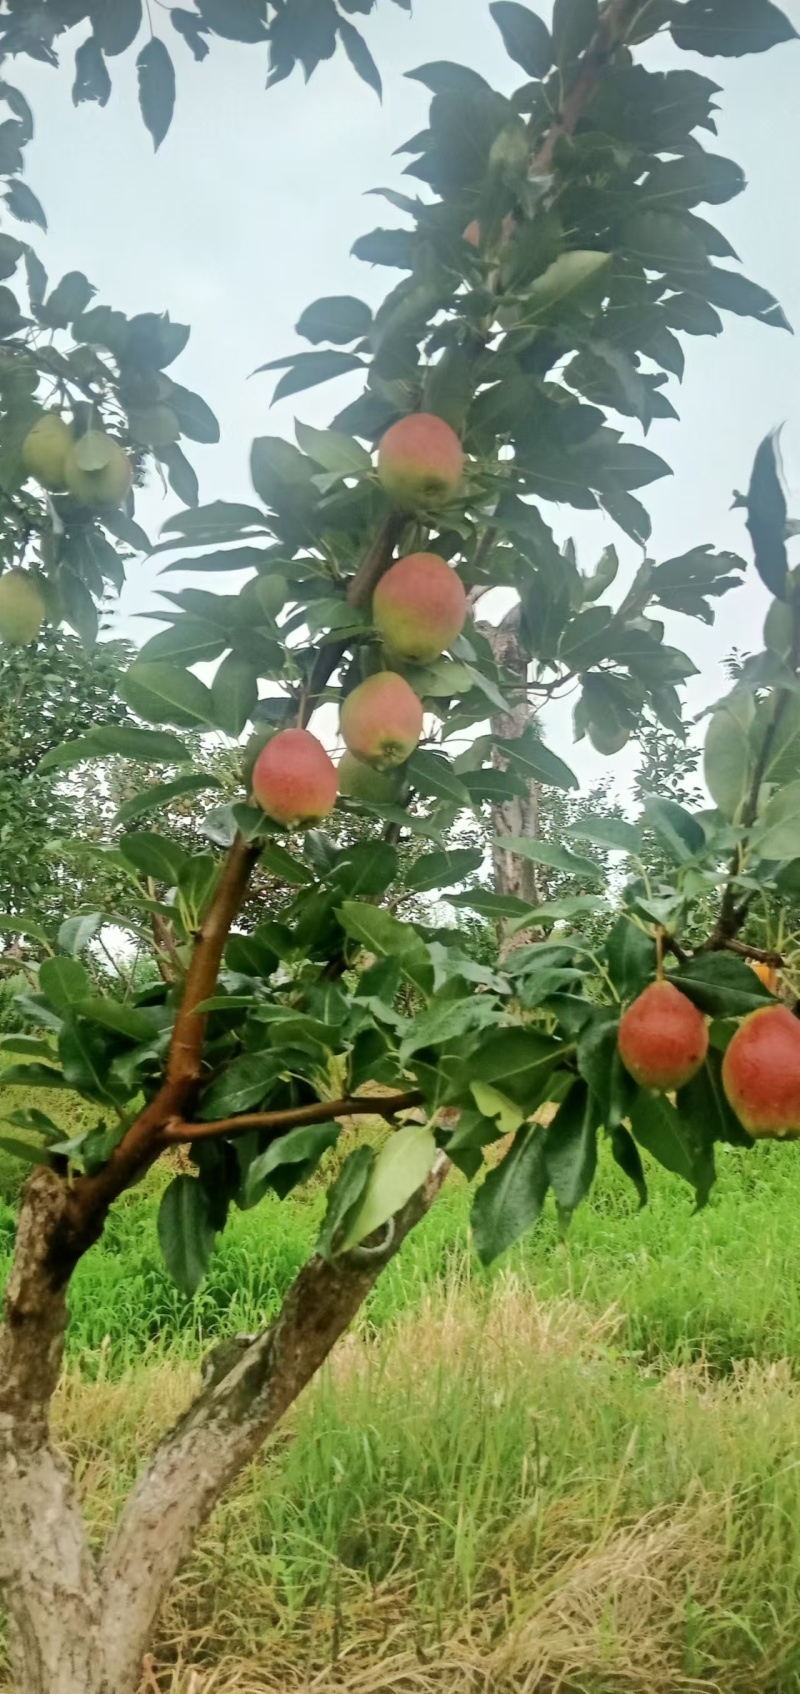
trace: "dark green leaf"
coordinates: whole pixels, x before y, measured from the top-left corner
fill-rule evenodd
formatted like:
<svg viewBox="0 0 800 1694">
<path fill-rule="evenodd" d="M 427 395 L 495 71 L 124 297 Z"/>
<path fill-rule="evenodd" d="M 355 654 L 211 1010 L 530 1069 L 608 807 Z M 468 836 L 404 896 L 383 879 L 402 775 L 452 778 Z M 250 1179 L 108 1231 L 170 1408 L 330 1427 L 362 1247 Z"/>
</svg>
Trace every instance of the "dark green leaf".
<svg viewBox="0 0 800 1694">
<path fill-rule="evenodd" d="M 157 723 L 171 723 L 181 727 L 195 728 L 199 725 L 207 726 L 214 723 L 213 705 L 210 690 L 191 672 L 163 662 L 143 663 L 136 660 L 123 678 L 121 689 L 122 696 L 137 714 L 149 721 Z"/>
<path fill-rule="evenodd" d="M 111 81 L 97 37 L 93 34 L 76 50 L 75 63 L 75 79 L 72 91 L 72 98 L 75 105 L 84 102 L 98 102 L 102 108 L 107 104 L 111 91 Z"/>
<path fill-rule="evenodd" d="M 577 1046 L 577 1061 L 579 1072 L 598 1101 L 601 1115 L 607 1129 L 611 1131 L 628 1115 L 636 1093 L 636 1086 L 622 1064 L 617 1048 L 618 1020 L 608 1016 L 609 1008 L 604 1008 L 600 1014 L 580 1031 Z"/>
<path fill-rule="evenodd" d="M 110 1064 L 114 1049 L 112 1040 L 97 1027 L 70 1013 L 64 1021 L 59 1037 L 59 1053 L 67 1085 L 89 1099 L 102 1103 L 114 1102 L 119 1092 L 110 1082 Z"/>
<path fill-rule="evenodd" d="M 527 1028 L 520 1027 L 501 1030 L 489 1034 L 481 1043 L 471 1060 L 471 1075 L 476 1080 L 495 1084 L 530 1115 L 546 1097 L 547 1083 L 564 1050 L 561 1043 Z"/>
<path fill-rule="evenodd" d="M 750 316 L 768 326 L 791 330 L 791 324 L 777 301 L 767 290 L 738 273 L 725 270 L 719 267 L 711 267 L 703 281 L 703 292 L 713 305 L 741 316 Z"/>
<path fill-rule="evenodd" d="M 217 726 L 230 736 L 238 738 L 253 715 L 258 699 L 258 681 L 257 668 L 248 660 L 231 651 L 216 671 L 211 687 L 213 719 Z"/>
<path fill-rule="evenodd" d="M 648 796 L 644 803 L 643 821 L 650 828 L 679 863 L 685 862 L 705 847 L 705 835 L 701 825 L 686 809 L 673 800 L 656 796 Z"/>
<path fill-rule="evenodd" d="M 788 570 L 786 539 L 787 506 L 778 466 L 776 435 L 769 435 L 761 444 L 756 455 L 748 496 L 744 503 L 747 508 L 747 524 L 754 546 L 756 568 L 769 591 L 779 599 L 785 599 Z"/>
<path fill-rule="evenodd" d="M 620 1124 L 614 1128 L 611 1136 L 612 1152 L 616 1163 L 633 1184 L 639 1197 L 640 1208 L 646 1206 L 648 1197 L 645 1175 L 640 1154 L 633 1137 L 624 1125 Z"/>
<path fill-rule="evenodd" d="M 727 952 L 714 952 L 699 955 L 680 966 L 670 977 L 677 987 L 704 1012 L 714 1016 L 739 1017 L 773 1002 L 770 992 L 742 958 Z"/>
<path fill-rule="evenodd" d="M 212 410 L 200 396 L 178 384 L 172 383 L 168 392 L 167 402 L 177 418 L 183 435 L 196 442 L 204 444 L 216 444 L 220 438 L 219 424 Z"/>
<path fill-rule="evenodd" d="M 745 1131 L 728 1103 L 722 1083 L 722 1068 L 723 1056 L 712 1047 L 709 1051 L 706 1062 L 691 1082 L 677 1094 L 678 1112 L 689 1120 L 702 1125 L 707 1140 L 747 1148 L 754 1147 L 753 1138 Z"/>
<path fill-rule="evenodd" d="M 453 849 L 448 851 L 437 851 L 422 855 L 409 866 L 405 874 L 405 886 L 416 892 L 422 892 L 453 887 L 481 868 L 484 856 L 480 849 Z"/>
<path fill-rule="evenodd" d="M 591 41 L 597 28 L 599 19 L 598 0 L 554 0 L 553 15 L 553 34 L 556 62 L 561 67 L 568 66 L 584 51 Z"/>
<path fill-rule="evenodd" d="M 84 966 L 76 959 L 63 956 L 57 956 L 45 960 L 41 966 L 39 976 L 39 987 L 51 1006 L 60 1013 L 89 995 L 91 991 L 91 980 Z"/>
<path fill-rule="evenodd" d="M 548 1186 L 545 1133 L 537 1126 L 527 1126 L 516 1133 L 512 1147 L 498 1166 L 487 1175 L 475 1198 L 471 1219 L 475 1247 L 482 1262 L 487 1265 L 506 1250 L 537 1221 L 541 1213 Z"/>
<path fill-rule="evenodd" d="M 317 1253 L 330 1262 L 335 1255 L 338 1243 L 346 1234 L 348 1228 L 361 1204 L 372 1173 L 375 1157 L 373 1149 L 368 1144 L 362 1144 L 349 1153 L 327 1197 L 327 1207 L 316 1246 Z"/>
<path fill-rule="evenodd" d="M 101 913 L 96 912 L 75 916 L 65 920 L 58 928 L 57 943 L 60 951 L 74 958 L 86 948 L 102 927 L 103 918 Z"/>
<path fill-rule="evenodd" d="M 163 1195 L 158 1216 L 158 1236 L 167 1270 L 182 1293 L 190 1297 L 195 1293 L 205 1275 L 216 1238 L 216 1231 L 211 1221 L 209 1198 L 203 1185 L 194 1177 L 179 1175 L 173 1179 Z"/>
<path fill-rule="evenodd" d="M 4 1136 L 0 1136 L 0 1151 L 29 1164 L 38 1165 L 51 1165 L 53 1161 L 51 1154 L 44 1148 L 39 1145 L 16 1138 Z"/>
<path fill-rule="evenodd" d="M 780 9 L 769 0 L 690 0 L 676 11 L 671 24 L 672 35 L 677 47 L 709 56 L 735 56 L 766 51 L 775 45 L 797 38 L 797 31 Z"/>
<path fill-rule="evenodd" d="M 266 8 L 262 0 L 196 0 L 198 10 L 205 25 L 216 34 L 230 40 L 249 43 L 265 42 L 267 38 L 267 29 L 265 15 Z"/>
<path fill-rule="evenodd" d="M 570 1215 L 590 1192 L 597 1166 L 597 1113 L 595 1103 L 585 1082 L 580 1080 L 573 1084 L 546 1132 L 545 1149 L 545 1163 L 548 1182 L 554 1194 L 560 1213 Z"/>
<path fill-rule="evenodd" d="M 656 947 L 654 938 L 647 934 L 627 916 L 623 915 L 618 918 L 609 935 L 606 945 L 606 954 L 611 980 L 623 1001 L 632 1000 L 654 978 L 656 964 Z"/>
<path fill-rule="evenodd" d="M 324 297 L 306 308 L 296 325 L 297 333 L 314 344 L 327 340 L 336 345 L 346 345 L 368 335 L 372 322 L 372 312 L 365 303 L 352 296 Z"/>
<path fill-rule="evenodd" d="M 2 1075 L 3 1087 L 22 1086 L 27 1090 L 45 1088 L 63 1089 L 70 1086 L 61 1070 L 42 1064 L 33 1063 L 4 1067 Z"/>
<path fill-rule="evenodd" d="M 507 53 L 532 78 L 540 79 L 546 76 L 553 62 L 553 43 L 548 30 L 542 19 L 526 5 L 519 4 L 514 0 L 495 0 L 488 9 L 500 30 Z"/>
<path fill-rule="evenodd" d="M 7 186 L 4 197 L 9 210 L 14 217 L 20 221 L 34 224 L 46 232 L 47 222 L 44 211 L 38 199 L 29 186 L 16 177 Z M 37 303 L 33 298 L 32 303 L 35 307 Z"/>
<path fill-rule="evenodd" d="M 118 847 L 123 856 L 140 874 L 171 887 L 176 886 L 188 860 L 187 852 L 176 842 L 150 832 L 143 832 L 122 837 Z"/>
<path fill-rule="evenodd" d="M 631 1115 L 632 1128 L 636 1138 L 664 1168 L 680 1176 L 695 1189 L 698 1207 L 706 1204 L 715 1179 L 713 1144 L 708 1126 L 676 1109 L 665 1096 L 640 1088 Z"/>
<path fill-rule="evenodd" d="M 90 759 L 116 754 L 145 763 L 160 763 L 185 762 L 190 756 L 182 742 L 168 732 L 163 733 L 125 725 L 109 725 L 90 730 L 86 734 L 49 751 L 40 762 L 38 770 L 66 769 Z"/>
<path fill-rule="evenodd" d="M 90 11 L 95 36 L 103 53 L 114 56 L 123 52 L 132 45 L 140 29 L 142 20 L 142 0 L 93 0 Z"/>
<path fill-rule="evenodd" d="M 288 395 L 300 392 L 354 370 L 363 368 L 363 361 L 356 354 L 343 351 L 326 350 L 317 352 L 296 354 L 289 360 L 271 361 L 255 370 L 254 374 L 288 365 L 288 369 L 278 382 L 273 394 L 273 403 Z"/>
<path fill-rule="evenodd" d="M 340 1133 L 340 1125 L 333 1121 L 318 1124 L 301 1126 L 274 1140 L 264 1152 L 254 1159 L 248 1170 L 245 1185 L 245 1205 L 252 1205 L 259 1199 L 270 1185 L 268 1179 L 280 1167 L 286 1165 L 302 1165 L 308 1167 L 307 1174 L 311 1173 L 327 1150 L 335 1145 Z"/>
<path fill-rule="evenodd" d="M 377 94 L 380 100 L 382 96 L 382 87 L 381 78 L 374 60 L 362 36 L 356 28 L 343 20 L 340 20 L 338 25 L 340 37 L 344 46 L 346 54 L 357 73 Z"/>
<path fill-rule="evenodd" d="M 144 122 L 153 139 L 154 146 L 157 150 L 170 127 L 175 103 L 175 71 L 169 52 L 161 39 L 154 36 L 141 51 L 136 61 L 138 76 L 140 108 Z"/>
</svg>

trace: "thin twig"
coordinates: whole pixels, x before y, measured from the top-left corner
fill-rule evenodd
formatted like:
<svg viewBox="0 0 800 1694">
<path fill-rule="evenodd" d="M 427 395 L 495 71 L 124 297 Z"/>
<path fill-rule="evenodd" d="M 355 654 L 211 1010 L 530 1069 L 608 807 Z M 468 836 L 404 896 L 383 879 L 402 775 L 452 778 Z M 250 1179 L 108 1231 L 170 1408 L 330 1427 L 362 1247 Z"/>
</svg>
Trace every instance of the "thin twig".
<svg viewBox="0 0 800 1694">
<path fill-rule="evenodd" d="M 324 1122 L 336 1118 L 368 1115 L 388 1118 L 423 1104 L 423 1096 L 417 1089 L 391 1096 L 350 1097 L 329 1101 L 319 1101 L 304 1106 L 263 1113 L 250 1113 L 204 1123 L 192 1123 L 176 1118 L 166 1124 L 160 1138 L 162 1145 L 167 1146 L 204 1140 L 220 1136 L 233 1137 L 255 1131 L 269 1131 L 284 1132 L 297 1127 Z"/>
</svg>

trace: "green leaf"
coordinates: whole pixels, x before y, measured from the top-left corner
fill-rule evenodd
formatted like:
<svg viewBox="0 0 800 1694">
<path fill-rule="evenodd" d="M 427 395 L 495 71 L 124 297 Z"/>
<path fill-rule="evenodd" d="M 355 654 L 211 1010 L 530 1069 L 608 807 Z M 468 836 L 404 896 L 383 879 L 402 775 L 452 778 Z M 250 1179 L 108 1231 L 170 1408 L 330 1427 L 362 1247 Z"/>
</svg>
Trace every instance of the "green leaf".
<svg viewBox="0 0 800 1694">
<path fill-rule="evenodd" d="M 556 60 L 559 67 L 566 67 L 589 45 L 598 26 L 598 0 L 554 0 L 553 17 L 553 32 Z"/>
<path fill-rule="evenodd" d="M 327 1207 L 316 1246 L 316 1252 L 330 1263 L 339 1249 L 339 1243 L 361 1204 L 373 1170 L 375 1159 L 374 1151 L 368 1144 L 363 1144 L 349 1153 L 327 1197 Z"/>
<path fill-rule="evenodd" d="M 85 102 L 97 102 L 102 108 L 106 105 L 111 93 L 111 81 L 97 37 L 93 34 L 77 48 L 75 59 L 75 78 L 72 90 L 72 98 L 75 105 Z"/>
<path fill-rule="evenodd" d="M 398 857 L 396 848 L 386 841 L 363 841 L 351 845 L 336 856 L 335 863 L 325 878 L 350 899 L 358 895 L 365 898 L 376 898 L 384 894 L 397 875 Z"/>
<path fill-rule="evenodd" d="M 424 1183 L 436 1158 L 436 1141 L 428 1125 L 409 1124 L 392 1134 L 378 1153 L 362 1201 L 349 1222 L 340 1251 L 345 1253 L 378 1230 L 403 1207 Z"/>
<path fill-rule="evenodd" d="M 404 880 L 407 888 L 416 892 L 425 892 L 454 886 L 482 867 L 484 854 L 480 849 L 454 849 L 447 851 L 437 851 L 422 855 L 407 868 Z"/>
<path fill-rule="evenodd" d="M 621 915 L 612 928 L 606 944 L 606 954 L 609 972 L 613 984 L 623 1001 L 632 1000 L 653 979 L 656 967 L 656 947 L 654 938 L 648 935 L 627 916 Z"/>
<path fill-rule="evenodd" d="M 779 599 L 785 599 L 788 573 L 788 560 L 786 542 L 787 505 L 778 466 L 776 436 L 770 434 L 760 445 L 756 455 L 748 495 L 743 503 L 747 509 L 747 524 L 753 543 L 757 570 L 769 591 Z"/>
<path fill-rule="evenodd" d="M 182 1293 L 190 1297 L 195 1293 L 205 1275 L 216 1238 L 216 1231 L 210 1219 L 210 1201 L 205 1189 L 196 1178 L 180 1174 L 173 1179 L 162 1197 L 158 1217 L 158 1236 L 167 1270 Z"/>
<path fill-rule="evenodd" d="M 553 43 L 548 30 L 542 19 L 525 5 L 519 4 L 514 0 L 495 0 L 488 8 L 501 33 L 506 50 L 511 58 L 532 78 L 540 79 L 545 77 L 553 62 Z"/>
<path fill-rule="evenodd" d="M 372 467 L 371 457 L 360 443 L 350 437 L 332 430 L 320 430 L 297 421 L 295 425 L 295 433 L 301 449 L 327 472 L 343 475 L 362 475 L 371 471 Z"/>
<path fill-rule="evenodd" d="M 596 1107 L 586 1082 L 579 1080 L 573 1084 L 546 1132 L 545 1147 L 545 1165 L 548 1182 L 554 1194 L 560 1213 L 569 1217 L 590 1191 L 597 1168 L 597 1120 Z"/>
<path fill-rule="evenodd" d="M 142 23 L 142 0 L 93 0 L 91 15 L 95 35 L 102 50 L 107 56 L 115 56 L 127 50 L 136 38 Z"/>
<path fill-rule="evenodd" d="M 122 679 L 120 691 L 127 704 L 139 715 L 150 721 L 158 723 L 167 722 L 182 727 L 195 728 L 199 725 L 207 726 L 214 723 L 213 701 L 210 690 L 191 672 L 163 662 L 143 663 L 136 659 Z"/>
<path fill-rule="evenodd" d="M 40 313 L 41 318 L 50 328 L 66 328 L 86 307 L 96 291 L 82 272 L 73 271 L 65 274 L 49 296 Z"/>
<path fill-rule="evenodd" d="M 4 1054 L 9 1052 L 21 1056 L 49 1060 L 55 1057 L 51 1041 L 33 1036 L 21 1034 L 0 1036 L 0 1052 Z"/>
<path fill-rule="evenodd" d="M 702 827 L 688 811 L 676 802 L 659 796 L 648 796 L 644 803 L 643 820 L 679 863 L 684 863 L 705 847 L 705 835 Z"/>
<path fill-rule="evenodd" d="M 641 847 L 641 834 L 635 827 L 621 819 L 614 818 L 596 819 L 587 818 L 566 827 L 563 833 L 569 837 L 588 841 L 601 847 L 614 851 L 621 851 L 633 856 L 637 855 Z"/>
<path fill-rule="evenodd" d="M 4 1067 L 2 1074 L 2 1087 L 21 1086 L 27 1090 L 46 1088 L 64 1089 L 71 1086 L 61 1070 L 42 1064 L 33 1063 Z"/>
<path fill-rule="evenodd" d="M 789 860 L 800 856 L 800 780 L 778 791 L 769 802 L 761 815 L 754 838 L 762 858 L 774 860 Z"/>
<path fill-rule="evenodd" d="M 162 531 L 178 531 L 182 538 L 181 544 L 211 546 L 239 539 L 248 532 L 255 530 L 266 535 L 267 529 L 264 513 L 255 507 L 236 502 L 228 502 L 219 500 L 191 511 L 182 511 L 171 516 L 162 526 Z M 160 549 L 178 546 L 176 542 L 170 541 L 161 544 Z"/>
<path fill-rule="evenodd" d="M 533 321 L 556 309 L 561 313 L 567 304 L 579 298 L 582 292 L 593 283 L 610 262 L 610 254 L 595 250 L 579 250 L 575 249 L 561 254 L 534 282 L 529 292 L 526 307 L 526 319 Z"/>
<path fill-rule="evenodd" d="M 109 1081 L 111 1048 L 108 1038 L 98 1027 L 86 1023 L 71 1011 L 63 1022 L 59 1037 L 59 1053 L 66 1084 L 87 1098 L 103 1104 L 115 1101 L 118 1092 Z"/>
<path fill-rule="evenodd" d="M 174 492 L 187 506 L 196 507 L 199 499 L 199 486 L 197 477 L 192 466 L 178 445 L 174 444 L 158 449 L 157 458 L 166 468 L 170 485 Z"/>
<path fill-rule="evenodd" d="M 471 1221 L 476 1251 L 483 1264 L 488 1264 L 505 1251 L 539 1219 L 548 1187 L 548 1178 L 545 1154 L 546 1140 L 544 1132 L 534 1125 L 517 1131 L 512 1147 L 498 1166 L 488 1173 L 474 1200 Z"/>
<path fill-rule="evenodd" d="M 797 31 L 780 9 L 769 0 L 689 0 L 675 14 L 671 22 L 672 37 L 678 47 L 710 56 L 735 56 L 766 51 L 774 46 L 797 37 Z"/>
<path fill-rule="evenodd" d="M 428 949 L 412 925 L 404 924 L 383 909 L 351 901 L 344 903 L 337 913 L 338 920 L 347 934 L 380 957 L 397 957 L 405 974 L 426 993 L 431 989 L 433 977 L 433 969 Z"/>
<path fill-rule="evenodd" d="M 187 853 L 179 843 L 151 832 L 145 832 L 122 837 L 118 847 L 125 859 L 141 874 L 169 887 L 176 886 L 182 873 L 189 861 Z"/>
<path fill-rule="evenodd" d="M 742 1127 L 727 1100 L 722 1081 L 722 1069 L 723 1055 L 711 1047 L 706 1062 L 690 1083 L 676 1094 L 677 1111 L 688 1120 L 702 1125 L 706 1141 L 750 1148 L 754 1147 L 754 1140 Z"/>
<path fill-rule="evenodd" d="M 596 882 L 605 880 L 605 870 L 589 859 L 572 853 L 568 848 L 560 846 L 556 843 L 512 836 L 495 837 L 495 845 L 518 856 L 559 869 L 584 881 Z"/>
<path fill-rule="evenodd" d="M 238 738 L 253 715 L 258 701 L 258 675 L 256 665 L 232 651 L 222 662 L 216 672 L 211 685 L 212 717 L 217 726 L 230 736 Z"/>
<path fill-rule="evenodd" d="M 737 272 L 728 271 L 718 267 L 711 267 L 703 281 L 703 292 L 713 305 L 741 316 L 752 317 L 770 327 L 775 327 L 791 331 L 791 324 L 777 301 L 768 291 Z"/>
<path fill-rule="evenodd" d="M 270 361 L 254 370 L 253 375 L 285 366 L 289 367 L 279 380 L 273 393 L 272 404 L 289 395 L 300 392 L 354 370 L 364 369 L 364 361 L 354 353 L 328 350 L 308 353 L 298 353 L 289 359 Z"/>
<path fill-rule="evenodd" d="M 150 1042 L 159 1031 L 160 1021 L 158 1012 L 153 1009 L 138 1008 L 110 998 L 90 996 L 73 1002 L 74 1011 L 82 1018 L 99 1025 L 136 1043 Z"/>
<path fill-rule="evenodd" d="M 254 1159 L 248 1170 L 245 1185 L 245 1206 L 251 1206 L 262 1196 L 269 1184 L 267 1178 L 281 1166 L 296 1164 L 309 1165 L 309 1175 L 327 1150 L 335 1145 L 340 1133 L 340 1125 L 333 1121 L 298 1127 L 272 1142 L 266 1150 Z"/>
<path fill-rule="evenodd" d="M 184 762 L 191 756 L 181 741 L 170 733 L 161 733 L 132 726 L 108 725 L 91 730 L 83 736 L 50 750 L 40 762 L 37 770 L 66 769 L 89 760 L 115 754 L 145 763 L 161 763 Z"/>
<path fill-rule="evenodd" d="M 216 1118 L 236 1115 L 260 1104 L 274 1084 L 286 1064 L 280 1054 L 272 1049 L 262 1053 L 250 1054 L 236 1060 L 215 1078 L 202 1100 L 199 1115 L 203 1120 L 212 1121 Z"/>
<path fill-rule="evenodd" d="M 128 824 L 155 811 L 163 811 L 171 800 L 210 789 L 218 789 L 223 786 L 216 776 L 199 774 L 181 777 L 170 783 L 150 785 L 139 794 L 124 802 L 112 819 L 113 829 Z"/>
<path fill-rule="evenodd" d="M 580 1032 L 577 1044 L 577 1062 L 579 1071 L 597 1100 L 606 1128 L 611 1131 L 628 1115 L 636 1092 L 636 1086 L 622 1064 L 618 1049 L 618 1019 L 609 1016 L 608 1009 L 603 1008 L 595 1020 L 588 1023 Z"/>
<path fill-rule="evenodd" d="M 470 1081 L 496 1084 L 529 1115 L 542 1103 L 549 1078 L 562 1057 L 564 1049 L 561 1043 L 528 1028 L 516 1027 L 488 1033 L 470 1060 Z"/>
<path fill-rule="evenodd" d="M 616 1163 L 633 1184 L 636 1190 L 641 1208 L 647 1205 L 648 1195 L 645 1175 L 640 1154 L 633 1137 L 624 1125 L 620 1124 L 614 1128 L 611 1137 L 612 1153 Z"/>
<path fill-rule="evenodd" d="M 4 196 L 5 202 L 12 216 L 20 221 L 34 224 L 45 232 L 47 231 L 47 219 L 40 202 L 29 186 L 18 178 L 13 178 L 7 187 Z M 32 299 L 33 306 L 38 303 Z"/>
<path fill-rule="evenodd" d="M 263 0 L 196 0 L 197 8 L 205 25 L 217 35 L 230 40 L 248 43 L 264 42 L 268 36 Z"/>
<path fill-rule="evenodd" d="M 57 956 L 43 961 L 39 974 L 39 988 L 49 1002 L 58 1012 L 62 1012 L 91 994 L 91 980 L 84 966 L 75 958 Z"/>
<path fill-rule="evenodd" d="M 8 934 L 23 935 L 39 941 L 49 950 L 50 946 L 47 932 L 37 919 L 24 914 L 20 915 L 0 914 L 0 934 Z"/>
<path fill-rule="evenodd" d="M 348 58 L 359 76 L 375 91 L 380 99 L 382 95 L 382 82 L 375 62 L 362 36 L 354 26 L 340 18 L 338 25 L 338 30 Z"/>
<path fill-rule="evenodd" d="M 727 819 L 734 820 L 750 787 L 752 760 L 750 734 L 755 714 L 755 704 L 751 694 L 743 691 L 734 691 L 711 716 L 704 747 L 703 773 L 706 785 L 715 803 Z"/>
<path fill-rule="evenodd" d="M 665 1168 L 680 1176 L 695 1189 L 698 1207 L 706 1204 L 715 1179 L 713 1143 L 704 1124 L 689 1118 L 681 1112 L 664 1096 L 640 1088 L 631 1115 L 632 1130 L 637 1140 Z"/>
<path fill-rule="evenodd" d="M 171 383 L 167 397 L 169 406 L 176 416 L 183 435 L 196 442 L 203 444 L 216 444 L 220 438 L 220 427 L 215 415 L 206 402 L 197 394 L 175 383 Z"/>
<path fill-rule="evenodd" d="M 521 1125 L 524 1120 L 524 1114 L 518 1106 L 499 1090 L 491 1085 L 478 1081 L 473 1081 L 469 1086 L 479 1112 L 484 1118 L 494 1119 L 500 1136 L 514 1133 Z"/>
<path fill-rule="evenodd" d="M 0 1151 L 27 1163 L 35 1165 L 52 1165 L 53 1161 L 52 1155 L 44 1148 L 37 1144 L 24 1141 L 18 1138 L 9 1137 L 0 1135 Z"/>
<path fill-rule="evenodd" d="M 139 100 L 142 117 L 157 150 L 167 133 L 172 119 L 175 99 L 175 75 L 173 63 L 166 47 L 159 37 L 153 36 L 141 51 L 136 60 L 138 78 Z"/>
<path fill-rule="evenodd" d="M 683 964 L 669 978 L 700 1010 L 713 1016 L 739 1017 L 771 1003 L 774 997 L 742 958 L 727 952 L 714 952 L 699 955 Z"/>
<path fill-rule="evenodd" d="M 533 730 L 527 729 L 519 739 L 497 741 L 498 749 L 510 760 L 512 767 L 518 770 L 529 780 L 564 789 L 574 789 L 579 786 L 577 778 L 570 768 L 542 742 Z"/>
<path fill-rule="evenodd" d="M 102 926 L 103 920 L 102 914 L 97 912 L 71 917 L 63 922 L 58 930 L 57 943 L 59 950 L 70 957 L 75 957 L 85 949 L 98 933 Z"/>
<path fill-rule="evenodd" d="M 469 807 L 471 803 L 469 791 L 456 774 L 450 760 L 439 754 L 422 749 L 417 749 L 407 763 L 408 780 L 423 794 L 432 795 L 436 798 L 452 802 L 461 807 Z"/>
<path fill-rule="evenodd" d="M 726 202 L 742 192 L 745 186 L 745 176 L 741 167 L 733 161 L 697 148 L 679 157 L 655 162 L 641 192 L 651 204 L 663 209 L 678 207 L 690 208 L 704 202 L 718 204 Z"/>
<path fill-rule="evenodd" d="M 363 302 L 351 296 L 321 298 L 305 309 L 296 326 L 297 333 L 313 343 L 328 341 L 336 345 L 348 344 L 368 336 L 372 322 L 371 309 Z"/>
</svg>

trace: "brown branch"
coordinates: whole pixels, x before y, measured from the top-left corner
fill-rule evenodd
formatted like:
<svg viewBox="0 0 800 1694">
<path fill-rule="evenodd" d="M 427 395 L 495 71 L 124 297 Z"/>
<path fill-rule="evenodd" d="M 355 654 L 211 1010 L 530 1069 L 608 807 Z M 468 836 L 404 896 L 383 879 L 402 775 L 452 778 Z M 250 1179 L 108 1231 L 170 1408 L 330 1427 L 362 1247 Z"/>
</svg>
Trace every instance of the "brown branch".
<svg viewBox="0 0 800 1694">
<path fill-rule="evenodd" d="M 423 1104 L 423 1096 L 418 1090 L 411 1091 L 389 1096 L 347 1097 L 329 1101 L 319 1101 L 303 1106 L 262 1113 L 251 1113 L 203 1123 L 190 1123 L 177 1118 L 166 1124 L 160 1139 L 165 1146 L 194 1142 L 220 1136 L 234 1137 L 254 1130 L 283 1132 L 302 1126 L 325 1122 L 334 1118 L 368 1115 L 389 1118 L 400 1112 Z"/>
<path fill-rule="evenodd" d="M 616 48 L 622 44 L 628 20 L 635 12 L 639 0 L 609 0 L 601 13 L 597 30 L 583 57 L 577 79 L 563 100 L 556 122 L 552 126 L 530 167 L 530 177 L 547 176 L 553 167 L 555 150 L 560 140 L 573 134 L 589 103 Z"/>
<path fill-rule="evenodd" d="M 713 943 L 713 937 L 702 951 L 717 951 L 726 950 L 748 959 L 779 969 L 785 967 L 787 961 L 784 954 L 776 951 L 760 948 L 732 938 Z"/>
<path fill-rule="evenodd" d="M 399 541 L 407 521 L 403 514 L 392 513 L 384 521 L 364 555 L 348 586 L 346 600 L 349 605 L 360 609 L 368 605 L 375 587 L 391 564 L 395 547 Z M 329 680 L 340 663 L 348 647 L 348 639 L 328 643 L 319 651 L 303 698 L 299 720 L 302 726 L 307 725 Z"/>
</svg>

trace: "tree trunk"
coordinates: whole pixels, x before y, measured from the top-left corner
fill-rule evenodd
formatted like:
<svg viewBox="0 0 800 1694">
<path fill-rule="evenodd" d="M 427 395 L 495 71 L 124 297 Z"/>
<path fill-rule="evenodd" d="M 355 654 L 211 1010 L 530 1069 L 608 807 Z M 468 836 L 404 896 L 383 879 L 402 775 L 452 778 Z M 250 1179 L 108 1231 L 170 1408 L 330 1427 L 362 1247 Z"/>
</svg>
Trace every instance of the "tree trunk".
<svg viewBox="0 0 800 1694">
<path fill-rule="evenodd" d="M 232 1369 L 204 1390 L 160 1446 L 135 1485 L 103 1555 L 92 1557 L 68 1466 L 51 1444 L 48 1417 L 62 1362 L 68 1271 L 57 1256 L 68 1214 L 69 1186 L 51 1170 L 40 1170 L 29 1180 L 21 1212 L 15 1261 L 8 1287 L 0 1349 L 0 1474 L 4 1505 L 0 1521 L 0 1580 L 4 1585 L 11 1627 L 11 1655 L 19 1694 L 136 1694 L 162 1600 L 218 1500 L 319 1369 L 381 1273 L 438 1194 L 450 1165 L 441 1156 L 425 1185 L 395 1218 L 384 1246 L 360 1248 L 330 1264 L 315 1256 L 299 1273 L 271 1327 L 244 1349 Z"/>
<path fill-rule="evenodd" d="M 516 702 L 508 713 L 495 716 L 491 721 L 492 736 L 504 740 L 516 739 L 535 724 L 535 712 L 525 691 L 528 679 L 528 661 L 519 641 L 520 608 L 516 605 L 498 626 L 481 625 L 481 632 L 489 641 L 497 664 L 514 679 Z M 546 870 L 531 861 L 494 844 L 492 848 L 495 888 L 498 893 L 517 896 L 533 908 L 547 898 Z M 536 840 L 539 834 L 540 785 L 531 781 L 526 795 L 512 798 L 492 808 L 493 836 L 498 837 L 516 836 Z M 516 933 L 511 944 L 515 947 L 540 938 L 540 932 L 533 927 Z M 492 760 L 498 768 L 505 769 L 508 762 L 496 749 Z"/>
</svg>

